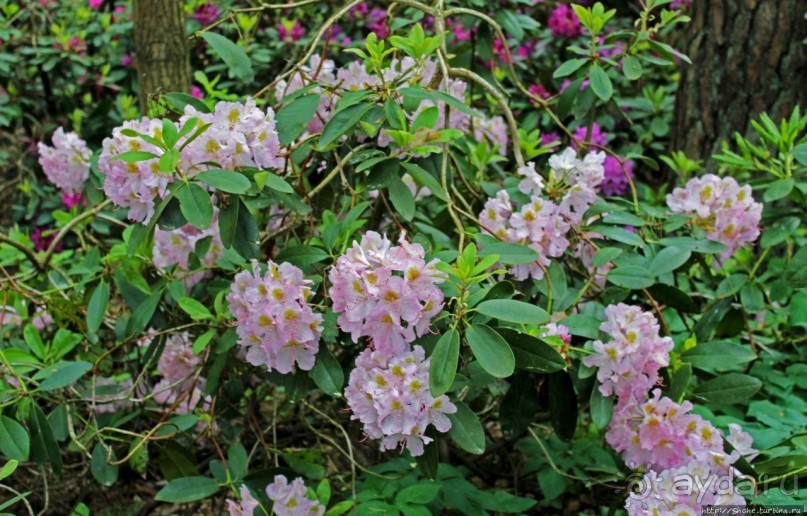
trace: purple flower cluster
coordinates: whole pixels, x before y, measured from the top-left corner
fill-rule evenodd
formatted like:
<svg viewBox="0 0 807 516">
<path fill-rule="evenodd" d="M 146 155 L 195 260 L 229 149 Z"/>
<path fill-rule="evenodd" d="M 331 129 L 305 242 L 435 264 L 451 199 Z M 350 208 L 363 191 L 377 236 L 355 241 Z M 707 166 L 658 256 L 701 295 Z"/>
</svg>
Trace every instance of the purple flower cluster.
<svg viewBox="0 0 807 516">
<path fill-rule="evenodd" d="M 572 38 L 581 35 L 582 31 L 582 26 L 576 14 L 571 6 L 567 4 L 560 3 L 552 11 L 547 21 L 547 25 L 554 36 L 559 37 Z"/>
<path fill-rule="evenodd" d="M 430 358 L 426 360 L 424 349 L 415 345 L 413 350 L 392 355 L 388 353 L 367 348 L 357 358 L 356 367 L 351 373 L 345 395 L 353 414 L 351 419 L 357 419 L 363 423 L 365 432 L 371 439 L 381 439 L 381 450 L 391 450 L 401 445 L 407 448 L 413 456 L 423 455 L 424 446 L 433 440 L 424 434 L 428 426 L 433 425 L 437 431 L 445 433 L 451 428 L 451 422 L 446 414 L 456 413 L 456 407 L 444 394 L 436 399 L 431 396 L 429 388 L 429 376 Z"/>
<path fill-rule="evenodd" d="M 750 437 L 737 425 L 732 425 L 727 440 L 736 448 L 731 454 L 724 451 L 722 432 L 700 416 L 691 413 L 693 406 L 688 402 L 678 403 L 667 397 L 662 397 L 660 389 L 653 389 L 659 379 L 659 370 L 669 364 L 669 353 L 673 347 L 672 339 L 659 336 L 659 327 L 653 315 L 634 306 L 620 304 L 605 308 L 606 321 L 599 327 L 612 338 L 608 343 L 594 342 L 594 354 L 584 359 L 584 365 L 598 368 L 599 389 L 603 395 L 616 397 L 614 414 L 606 432 L 606 440 L 615 450 L 621 453 L 626 464 L 632 468 L 645 467 L 645 483 L 652 487 L 650 495 L 639 499 L 631 495 L 625 504 L 629 514 L 690 514 L 699 514 L 703 505 L 745 505 L 744 499 L 737 494 L 721 491 L 715 477 L 733 473 L 732 465 L 742 456 L 754 454 Z M 674 478 L 686 474 L 694 483 L 698 493 L 685 493 L 669 488 Z"/>
<path fill-rule="evenodd" d="M 65 133 L 63 128 L 59 126 L 53 134 L 52 139 L 52 147 L 42 142 L 38 142 L 39 162 L 47 178 L 62 191 L 64 197 L 71 199 L 76 196 L 80 196 L 90 172 L 90 160 L 92 153 L 85 142 L 74 132 Z"/>
<path fill-rule="evenodd" d="M 266 496 L 274 502 L 272 514 L 279 516 L 320 516 L 325 513 L 325 508 L 320 502 L 307 498 L 307 488 L 302 478 L 297 478 L 290 483 L 285 475 L 276 475 L 272 483 L 266 487 Z M 247 487 L 242 485 L 239 493 L 241 501 L 228 500 L 227 504 L 229 516 L 255 516 L 255 510 L 261 505 L 252 495 Z"/>
<path fill-rule="evenodd" d="M 252 271 L 243 271 L 236 275 L 227 299 L 231 305 L 230 309 L 238 324 L 239 344 L 247 350 L 246 359 L 249 363 L 286 374 L 298 367 L 303 370 L 311 370 L 314 365 L 322 329 L 322 316 L 313 312 L 308 302 L 311 281 L 304 279 L 302 270 L 288 263 L 277 264 L 269 260 L 267 273 L 262 274 L 258 262 L 252 260 Z"/>
<path fill-rule="evenodd" d="M 336 261 L 329 274 L 331 285 L 329 292 L 335 312 L 339 313 L 338 324 L 343 331 L 350 333 L 355 343 L 362 337 L 370 337 L 373 348 L 389 355 L 393 355 L 407 351 L 409 343 L 428 331 L 431 319 L 442 310 L 444 294 L 436 285 L 442 281 L 442 275 L 435 267 L 437 260 L 426 263 L 424 259 L 425 250 L 418 244 L 410 244 L 402 234 L 398 246 L 392 246 L 387 237 L 371 231 L 367 233 Z"/>
<path fill-rule="evenodd" d="M 667 196 L 667 204 L 673 213 L 689 214 L 692 218 L 692 223 L 706 231 L 708 238 L 725 244 L 729 249 L 720 256 L 728 259 L 738 248 L 756 240 L 760 233 L 759 225 L 763 206 L 753 200 L 751 187 L 747 185 L 740 187 L 736 180 L 730 177 L 722 178 L 712 174 L 707 174 L 702 177 L 690 179 L 684 188 L 677 188 Z"/>
<path fill-rule="evenodd" d="M 201 171 L 210 168 L 210 162 L 229 170 L 241 167 L 280 169 L 284 166 L 284 159 L 279 156 L 280 145 L 275 125 L 274 113 L 269 107 L 265 113 L 251 99 L 244 103 L 218 102 L 212 114 L 200 113 L 189 105 L 176 125 L 178 131 L 191 118 L 198 118 L 198 124 L 211 124 L 204 132 L 181 151 L 178 168 L 190 177 Z M 121 154 L 130 151 L 142 151 L 162 155 L 162 150 L 136 136 L 127 136 L 122 132 L 127 128 L 155 138 L 161 138 L 163 121 L 144 118 L 139 121 L 126 121 L 121 127 L 114 129 L 111 137 L 104 140 L 102 153 L 99 158 L 99 168 L 105 175 L 104 192 L 116 205 L 129 208 L 129 219 L 146 224 L 154 214 L 155 199 L 165 197 L 169 185 L 175 178 L 175 173 L 164 173 L 159 170 L 158 158 L 128 163 L 115 158 Z M 177 145 L 184 143 L 186 136 Z"/>
<path fill-rule="evenodd" d="M 504 241 L 527 245 L 539 254 L 538 263 L 516 265 L 508 270 L 520 281 L 530 277 L 540 280 L 544 275 L 544 268 L 550 265 L 550 258 L 561 257 L 570 245 L 567 235 L 572 226 L 578 226 L 582 221 L 583 214 L 597 198 L 597 189 L 602 181 L 604 173 L 603 169 L 604 153 L 590 153 L 581 160 L 577 158 L 574 149 L 568 147 L 563 153 L 554 155 L 548 160 L 551 171 L 549 185 L 545 187 L 544 179 L 536 170 L 532 162 L 518 169 L 518 174 L 524 177 L 518 187 L 521 192 L 530 196 L 530 201 L 524 204 L 517 210 L 506 190 L 501 190 L 495 197 L 488 200 L 479 216 L 482 230 Z M 541 195 L 549 190 L 556 194 L 554 200 Z"/>
<path fill-rule="evenodd" d="M 190 289 L 199 282 L 211 276 L 211 271 L 203 270 L 190 274 L 190 258 L 194 253 L 196 244 L 207 237 L 211 238 L 208 249 L 201 261 L 202 266 L 212 267 L 223 254 L 223 245 L 220 238 L 217 224 L 215 220 L 209 229 L 200 230 L 189 224 L 171 231 L 155 228 L 154 237 L 153 262 L 155 266 L 161 269 L 176 266 L 176 270 L 186 288 Z"/>
</svg>

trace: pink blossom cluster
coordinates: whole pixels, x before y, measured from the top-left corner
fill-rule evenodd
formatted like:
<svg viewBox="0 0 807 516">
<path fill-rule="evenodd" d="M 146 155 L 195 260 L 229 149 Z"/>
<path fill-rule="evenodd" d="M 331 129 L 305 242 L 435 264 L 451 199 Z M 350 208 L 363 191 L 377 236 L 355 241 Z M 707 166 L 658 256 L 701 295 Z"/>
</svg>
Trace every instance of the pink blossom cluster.
<svg viewBox="0 0 807 516">
<path fill-rule="evenodd" d="M 582 31 L 582 26 L 576 14 L 571 6 L 567 4 L 559 3 L 553 10 L 548 18 L 547 25 L 554 36 L 559 37 L 572 38 L 581 35 Z"/>
<path fill-rule="evenodd" d="M 218 17 L 220 13 L 220 9 L 214 2 L 210 1 L 203 4 L 197 7 L 194 12 L 194 17 L 197 22 L 204 26 L 212 24 Z"/>
<path fill-rule="evenodd" d="M 353 247 L 338 259 L 329 272 L 331 286 L 329 293 L 333 303 L 333 310 L 339 314 L 338 323 L 342 330 L 351 334 L 353 341 L 357 342 L 362 337 L 370 337 L 373 348 L 391 355 L 408 351 L 408 344 L 428 332 L 431 319 L 442 310 L 444 294 L 436 285 L 443 281 L 442 275 L 435 267 L 437 260 L 426 263 L 424 257 L 425 252 L 422 246 L 408 242 L 403 234 L 400 238 L 398 246 L 392 246 L 386 236 L 370 231 L 363 235 L 360 243 L 354 242 Z"/>
<path fill-rule="evenodd" d="M 290 483 L 285 475 L 276 475 L 272 483 L 266 487 L 266 496 L 274 502 L 271 514 L 279 516 L 320 516 L 325 513 L 325 508 L 320 502 L 307 498 L 307 488 L 302 478 L 298 477 Z M 239 492 L 240 501 L 228 500 L 227 504 L 229 516 L 255 516 L 256 510 L 260 505 L 259 501 L 255 499 L 247 487 L 242 485 Z M 265 514 L 264 510 L 259 514 Z"/>
<path fill-rule="evenodd" d="M 243 103 L 219 102 L 211 114 L 202 113 L 187 105 L 184 113 L 176 125 L 178 131 L 190 118 L 196 118 L 199 125 L 210 124 L 204 132 L 181 150 L 178 168 L 190 177 L 201 171 L 209 168 L 211 163 L 230 170 L 240 167 L 255 167 L 263 169 L 283 169 L 284 159 L 279 156 L 280 146 L 276 129 L 273 110 L 269 107 L 265 112 L 256 106 L 254 100 L 250 99 Z M 130 151 L 142 151 L 160 155 L 164 152 L 156 146 L 141 139 L 123 134 L 123 130 L 128 129 L 159 139 L 162 134 L 162 121 L 145 118 L 139 121 L 126 121 L 122 126 L 115 129 L 111 137 L 104 140 L 102 153 L 99 158 L 99 168 L 105 175 L 104 190 L 108 197 L 118 206 L 129 208 L 129 219 L 146 224 L 154 214 L 156 199 L 165 197 L 169 185 L 175 178 L 175 173 L 164 173 L 159 170 L 158 158 L 128 163 L 115 158 L 121 154 Z M 187 136 L 178 142 L 179 147 L 186 141 Z"/>
<path fill-rule="evenodd" d="M 699 178 L 691 178 L 683 188 L 677 188 L 667 196 L 667 204 L 673 213 L 687 214 L 691 216 L 693 224 L 706 230 L 708 238 L 722 243 L 728 246 L 728 250 L 721 255 L 722 259 L 729 257 L 739 248 L 756 240 L 760 233 L 759 225 L 763 206 L 753 200 L 751 187 L 747 185 L 740 187 L 736 180 L 730 177 L 721 178 L 710 173 Z"/>
<path fill-rule="evenodd" d="M 634 177 L 633 166 L 633 162 L 629 160 L 624 161 L 624 169 L 618 158 L 608 155 L 603 163 L 604 171 L 604 179 L 600 186 L 600 191 L 607 196 L 617 196 L 624 195 L 627 191 L 629 187 L 629 178 Z"/>
<path fill-rule="evenodd" d="M 223 245 L 221 241 L 216 220 L 209 229 L 200 230 L 189 224 L 171 231 L 155 228 L 154 236 L 153 263 L 158 269 L 165 269 L 172 266 L 176 266 L 175 274 L 188 289 L 204 279 L 208 278 L 213 274 L 208 270 L 201 270 L 191 274 L 190 258 L 194 254 L 196 243 L 208 237 L 212 238 L 207 251 L 200 261 L 203 267 L 212 267 L 223 254 Z"/>
<path fill-rule="evenodd" d="M 32 318 L 32 323 L 37 329 L 41 331 L 52 325 L 54 322 L 54 320 L 44 305 L 40 305 L 36 307 L 36 308 Z"/>
<path fill-rule="evenodd" d="M 736 493 L 720 491 L 715 477 L 735 473 L 731 466 L 742 456 L 751 456 L 754 452 L 751 439 L 738 425 L 731 425 L 728 440 L 736 449 L 726 454 L 723 443 L 724 433 L 692 411 L 693 405 L 687 401 L 680 404 L 667 397 L 661 397 L 661 390 L 653 387 L 659 382 L 659 370 L 669 364 L 669 352 L 674 348 L 671 338 L 659 336 L 659 327 L 653 315 L 634 306 L 620 304 L 607 307 L 605 311 L 606 320 L 599 328 L 612 338 L 606 343 L 594 341 L 594 353 L 583 360 L 584 365 L 598 368 L 599 391 L 604 395 L 617 397 L 614 414 L 606 433 L 606 440 L 615 450 L 621 453 L 626 464 L 633 468 L 645 467 L 644 483 L 652 487 L 648 497 L 646 492 L 640 499 L 631 494 L 625 504 L 629 514 L 688 514 L 689 510 L 698 515 L 702 506 L 716 504 L 745 505 L 744 499 Z M 697 479 L 694 486 L 698 492 L 684 494 L 671 488 L 673 479 L 685 474 Z"/>
<path fill-rule="evenodd" d="M 634 398 L 644 396 L 658 381 L 658 371 L 669 364 L 669 352 L 675 347 L 671 338 L 659 336 L 659 326 L 653 314 L 641 310 L 641 308 L 621 303 L 609 306 L 605 310 L 605 321 L 600 325 L 600 330 L 608 334 L 612 339 L 604 344 L 600 339 L 593 343 L 594 353 L 583 360 L 585 366 L 598 368 L 597 376 L 600 383 L 599 390 L 605 396 L 615 395 L 619 398 Z"/>
<path fill-rule="evenodd" d="M 585 212 L 597 198 L 597 189 L 603 179 L 603 169 L 604 153 L 588 153 L 583 160 L 578 159 L 574 149 L 568 148 L 562 152 L 549 158 L 550 174 L 550 185 L 545 185 L 544 179 L 535 168 L 535 163 L 531 162 L 516 171 L 523 178 L 519 185 L 519 192 L 530 196 L 530 200 L 517 209 L 506 190 L 499 191 L 495 197 L 488 200 L 479 216 L 483 232 L 493 235 L 503 241 L 527 245 L 538 253 L 537 263 L 517 265 L 508 269 L 519 281 L 531 277 L 541 280 L 544 275 L 544 269 L 550 265 L 550 258 L 559 258 L 570 246 L 567 234 L 572 226 L 580 225 Z M 551 190 L 553 198 L 543 197 Z"/>
<path fill-rule="evenodd" d="M 90 160 L 92 153 L 85 142 L 73 131 L 65 133 L 63 128 L 59 126 L 53 134 L 52 139 L 52 147 L 42 142 L 38 142 L 39 163 L 48 179 L 62 191 L 63 200 L 68 208 L 78 204 L 78 199 L 90 174 Z"/>
<path fill-rule="evenodd" d="M 381 450 L 391 450 L 401 445 L 409 449 L 412 456 L 423 455 L 425 445 L 433 440 L 424 434 L 429 425 L 433 425 L 437 431 L 445 433 L 451 428 L 451 422 L 447 415 L 456 412 L 456 407 L 445 394 L 435 399 L 431 396 L 429 388 L 429 375 L 430 359 L 425 358 L 423 347 L 414 346 L 414 350 L 392 354 L 367 348 L 357 357 L 356 367 L 351 373 L 345 395 L 349 406 L 353 413 L 352 418 L 363 422 L 365 432 L 371 439 L 381 439 Z"/>
<path fill-rule="evenodd" d="M 267 273 L 262 274 L 258 262 L 252 260 L 252 271 L 243 271 L 236 275 L 227 298 L 231 312 L 236 319 L 240 345 L 247 350 L 246 359 L 249 363 L 285 374 L 292 372 L 296 367 L 306 371 L 313 369 L 322 331 L 322 316 L 313 312 L 308 300 L 311 295 L 310 280 L 304 279 L 302 271 L 290 263 L 277 264 L 269 260 Z"/>
</svg>

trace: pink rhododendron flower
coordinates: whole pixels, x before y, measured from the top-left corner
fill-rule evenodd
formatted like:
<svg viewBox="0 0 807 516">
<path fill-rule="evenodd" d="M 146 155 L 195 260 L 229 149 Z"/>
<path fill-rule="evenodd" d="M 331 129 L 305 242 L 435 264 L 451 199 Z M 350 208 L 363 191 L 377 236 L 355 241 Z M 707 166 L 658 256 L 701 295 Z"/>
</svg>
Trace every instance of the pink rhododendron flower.
<svg viewBox="0 0 807 516">
<path fill-rule="evenodd" d="M 253 497 L 248 488 L 244 485 L 242 485 L 239 491 L 240 501 L 228 500 L 227 501 L 228 512 L 229 516 L 254 516 L 255 509 L 259 506 L 259 502 Z"/>
<path fill-rule="evenodd" d="M 740 187 L 736 180 L 730 177 L 722 178 L 712 174 L 708 174 L 701 177 L 690 179 L 684 188 L 677 188 L 667 195 L 667 204 L 672 212 L 691 215 L 693 224 L 706 230 L 708 238 L 722 243 L 728 246 L 728 250 L 721 254 L 721 258 L 729 258 L 738 248 L 756 240 L 760 233 L 759 226 L 763 205 L 754 201 L 751 187 L 747 185 Z"/>
<path fill-rule="evenodd" d="M 331 285 L 329 292 L 335 312 L 339 314 L 338 323 L 342 330 L 351 334 L 353 341 L 357 342 L 362 337 L 369 337 L 374 349 L 393 354 L 408 350 L 408 343 L 428 332 L 431 319 L 442 310 L 444 294 L 436 285 L 443 281 L 443 276 L 435 267 L 437 260 L 425 263 L 422 245 L 408 243 L 403 234 L 399 240 L 399 246 L 392 246 L 387 237 L 371 231 L 367 233 L 336 261 L 329 274 Z"/>
<path fill-rule="evenodd" d="M 576 14 L 571 6 L 563 3 L 557 5 L 550 15 L 547 24 L 554 36 L 570 38 L 581 35 L 582 31 L 582 26 Z"/>
<path fill-rule="evenodd" d="M 249 363 L 286 374 L 298 367 L 303 370 L 311 370 L 314 365 L 322 329 L 322 316 L 313 312 L 307 301 L 311 294 L 309 285 L 313 282 L 304 279 L 302 270 L 288 263 L 277 264 L 268 261 L 268 271 L 262 275 L 257 261 L 252 260 L 252 271 L 243 271 L 236 275 L 227 299 L 231 305 L 230 309 L 238 324 L 236 330 L 239 336 L 239 345 L 247 349 L 246 359 Z"/>
<path fill-rule="evenodd" d="M 590 134 L 589 131 L 589 127 L 585 125 L 577 128 L 573 133 L 574 137 L 581 142 L 586 142 L 603 147 L 607 146 L 608 140 L 608 135 L 596 122 L 592 124 Z M 576 142 L 572 141 L 574 147 L 576 148 Z"/>
<path fill-rule="evenodd" d="M 194 19 L 202 25 L 209 25 L 216 21 L 220 13 L 220 9 L 213 1 L 200 5 L 194 12 Z"/>
<path fill-rule="evenodd" d="M 127 53 L 128 54 L 124 54 L 121 58 L 121 65 L 125 67 L 128 67 L 132 65 L 134 61 L 134 59 L 132 55 Z"/>
<path fill-rule="evenodd" d="M 619 159 L 609 155 L 606 158 L 603 164 L 605 176 L 603 181 L 600 186 L 600 190 L 604 195 L 611 196 L 625 195 L 629 187 L 629 182 L 628 177 L 634 177 L 633 166 L 633 162 L 629 160 L 624 161 L 624 168 Z"/>
<path fill-rule="evenodd" d="M 201 261 L 202 266 L 212 267 L 223 254 L 223 248 L 218 227 L 217 212 L 209 229 L 200 230 L 189 224 L 183 226 L 175 230 L 169 231 L 155 228 L 154 239 L 153 259 L 154 265 L 160 269 L 176 266 L 174 274 L 189 290 L 200 281 L 211 276 L 211 271 L 203 270 L 190 274 L 190 259 L 194 252 L 196 244 L 203 239 L 210 237 L 211 239 L 208 249 Z"/>
<path fill-rule="evenodd" d="M 272 513 L 278 516 L 319 516 L 323 515 L 325 511 L 325 507 L 317 501 L 311 500 L 306 497 L 307 489 L 302 478 L 297 478 L 290 483 L 284 475 L 276 475 L 273 482 L 267 486 L 266 491 L 267 497 L 274 502 Z"/>
<path fill-rule="evenodd" d="M 32 322 L 34 327 L 41 331 L 45 329 L 54 323 L 52 316 L 48 312 L 45 306 L 39 305 L 36 309 L 33 315 Z"/>
<path fill-rule="evenodd" d="M 381 450 L 390 450 L 402 445 L 414 456 L 422 455 L 426 444 L 433 440 L 424 434 L 430 424 L 438 431 L 445 434 L 452 426 L 447 414 L 456 413 L 456 406 L 444 395 L 435 399 L 431 396 L 429 388 L 429 369 L 430 359 L 426 359 L 423 347 L 415 346 L 412 352 L 398 352 L 394 354 L 366 349 L 356 358 L 356 368 L 351 372 L 345 396 L 353 413 L 352 418 L 362 421 L 366 435 L 372 439 L 381 439 Z"/>
<path fill-rule="evenodd" d="M 63 128 L 59 126 L 53 134 L 52 138 L 53 148 L 42 142 L 38 142 L 39 162 L 47 178 L 64 193 L 70 195 L 80 194 L 83 190 L 90 173 L 90 160 L 92 153 L 85 142 L 74 132 L 65 133 Z"/>
</svg>

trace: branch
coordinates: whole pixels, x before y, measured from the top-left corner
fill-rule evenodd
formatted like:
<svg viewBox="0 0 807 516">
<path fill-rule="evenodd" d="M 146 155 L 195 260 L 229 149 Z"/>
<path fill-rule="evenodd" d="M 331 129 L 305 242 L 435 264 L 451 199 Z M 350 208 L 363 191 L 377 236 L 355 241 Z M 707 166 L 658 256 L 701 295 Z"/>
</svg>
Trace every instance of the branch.
<svg viewBox="0 0 807 516">
<path fill-rule="evenodd" d="M 77 224 L 86 219 L 94 216 L 106 207 L 112 203 L 112 199 L 106 199 L 94 208 L 79 215 L 66 224 L 59 232 L 51 243 L 40 265 L 40 270 L 44 270 L 50 261 L 59 243 Z"/>
<path fill-rule="evenodd" d="M 0 234 L 0 243 L 7 244 L 11 246 L 22 252 L 26 257 L 39 271 L 42 271 L 44 268 L 40 263 L 36 256 L 34 252 L 23 245 L 9 238 L 2 234 Z"/>
</svg>

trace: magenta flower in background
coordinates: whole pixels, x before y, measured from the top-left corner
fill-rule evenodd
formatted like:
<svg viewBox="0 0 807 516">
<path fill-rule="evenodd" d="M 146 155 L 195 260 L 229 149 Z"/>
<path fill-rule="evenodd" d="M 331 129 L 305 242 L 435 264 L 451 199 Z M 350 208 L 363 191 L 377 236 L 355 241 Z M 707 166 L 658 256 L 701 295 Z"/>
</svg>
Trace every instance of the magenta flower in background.
<svg viewBox="0 0 807 516">
<path fill-rule="evenodd" d="M 633 162 L 628 160 L 624 162 L 624 167 L 620 164 L 620 160 L 613 156 L 607 156 L 603 165 L 604 167 L 605 177 L 599 188 L 603 194 L 609 196 L 617 196 L 624 195 L 627 191 L 629 185 L 628 176 L 634 177 L 633 166 Z"/>
<path fill-rule="evenodd" d="M 472 27 L 467 29 L 463 26 L 462 22 L 456 22 L 449 20 L 447 25 L 452 29 L 454 36 L 456 42 L 465 42 L 470 41 L 474 28 Z"/>
<path fill-rule="evenodd" d="M 390 33 L 388 22 L 387 24 L 386 10 L 379 8 L 374 8 L 367 17 L 366 27 L 374 32 L 379 39 L 384 39 L 388 37 Z"/>
<path fill-rule="evenodd" d="M 92 9 L 96 10 L 100 8 L 103 4 L 103 0 L 88 0 L 88 6 Z"/>
<path fill-rule="evenodd" d="M 278 25 L 278 34 L 281 40 L 288 42 L 295 42 L 300 40 L 305 34 L 305 30 L 299 22 L 295 22 L 291 28 L 288 27 L 289 23 L 283 22 Z"/>
<path fill-rule="evenodd" d="M 551 95 L 542 84 L 538 83 L 531 85 L 528 90 L 531 94 L 539 97 L 544 99 L 548 99 Z"/>
<path fill-rule="evenodd" d="M 572 38 L 580 35 L 582 31 L 580 22 L 571 6 L 564 4 L 559 4 L 552 12 L 547 23 L 553 35 L 557 37 L 561 37 Z"/>
<path fill-rule="evenodd" d="M 194 19 L 202 25 L 208 25 L 214 22 L 218 17 L 220 13 L 219 7 L 214 2 L 207 2 L 196 9 L 194 13 Z"/>
<path fill-rule="evenodd" d="M 547 133 L 541 133 L 541 142 L 543 146 L 547 146 L 552 143 L 561 141 L 560 135 L 554 132 L 549 132 Z"/>
<path fill-rule="evenodd" d="M 194 97 L 198 99 L 202 99 L 203 97 L 203 93 L 202 89 L 198 86 L 194 84 L 194 85 L 191 86 L 190 90 L 190 94 Z"/>
<path fill-rule="evenodd" d="M 595 145 L 606 147 L 608 140 L 608 134 L 595 122 L 592 126 L 590 136 L 588 132 L 588 126 L 581 126 L 576 129 L 573 134 L 576 139 L 582 142 L 587 141 Z M 574 140 L 572 144 L 576 147 Z"/>
</svg>

